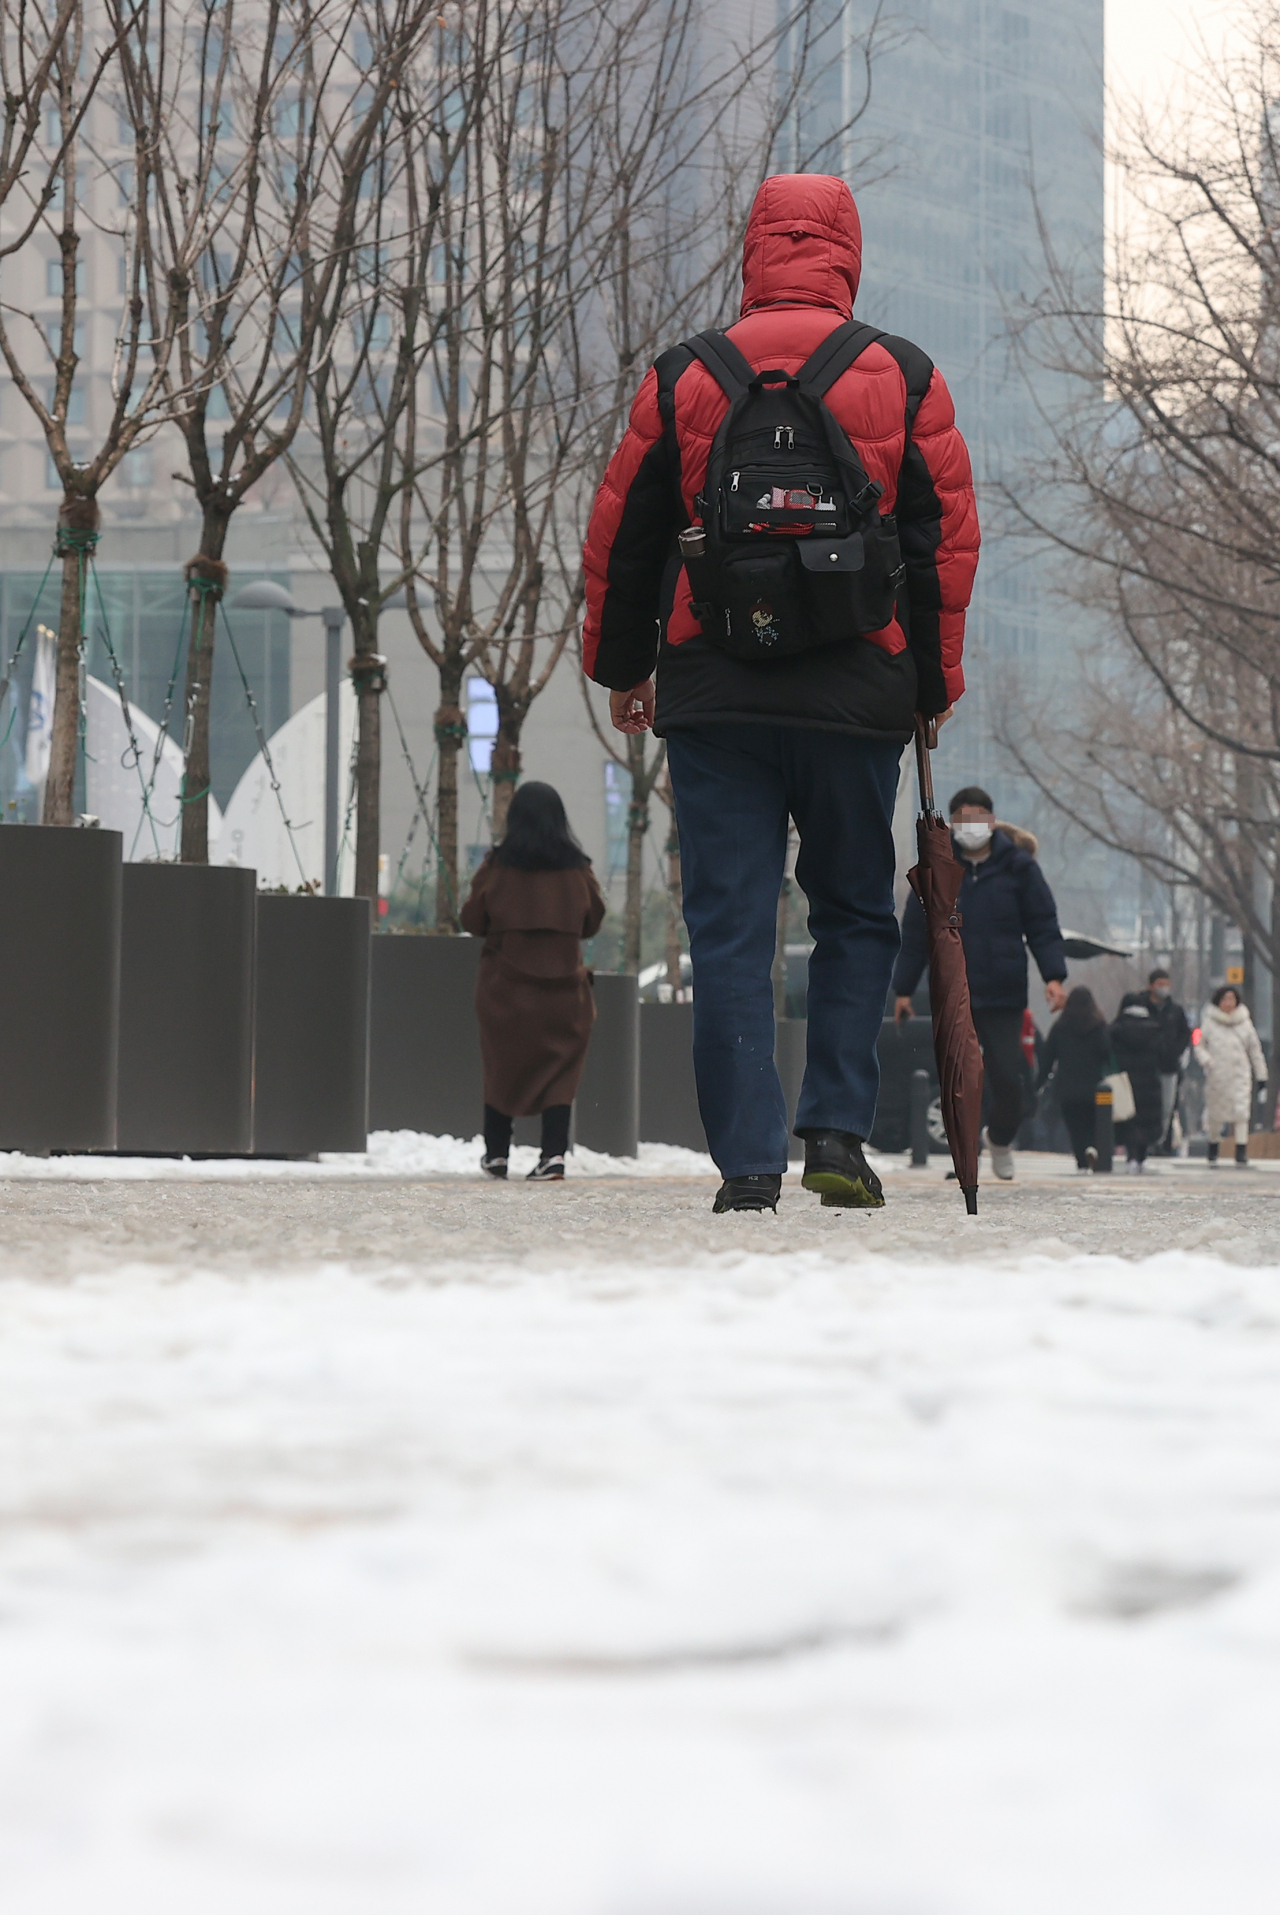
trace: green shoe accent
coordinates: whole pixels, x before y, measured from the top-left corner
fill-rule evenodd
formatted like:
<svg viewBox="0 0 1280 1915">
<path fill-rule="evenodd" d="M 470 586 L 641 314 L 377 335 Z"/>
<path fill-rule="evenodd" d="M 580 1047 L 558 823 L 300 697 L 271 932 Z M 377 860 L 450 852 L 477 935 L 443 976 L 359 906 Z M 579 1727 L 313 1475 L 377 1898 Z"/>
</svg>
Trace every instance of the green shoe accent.
<svg viewBox="0 0 1280 1915">
<path fill-rule="evenodd" d="M 880 1208 L 886 1205 L 882 1194 L 872 1191 L 860 1177 L 852 1178 L 833 1170 L 815 1170 L 802 1175 L 802 1188 L 821 1194 L 821 1207 Z"/>
</svg>

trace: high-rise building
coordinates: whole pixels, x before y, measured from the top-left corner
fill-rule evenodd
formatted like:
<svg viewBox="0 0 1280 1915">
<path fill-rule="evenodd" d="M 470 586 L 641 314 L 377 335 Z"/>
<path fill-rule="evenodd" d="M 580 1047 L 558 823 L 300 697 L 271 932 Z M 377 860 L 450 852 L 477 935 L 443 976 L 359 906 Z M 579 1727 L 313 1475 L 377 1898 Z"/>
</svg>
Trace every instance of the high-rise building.
<svg viewBox="0 0 1280 1915">
<path fill-rule="evenodd" d="M 1048 281 L 1047 248 L 1098 308 L 1104 263 L 1103 0 L 1061 0 L 1054 7 L 995 0 L 910 0 L 895 10 L 884 50 L 872 62 L 869 109 L 850 126 L 867 83 L 861 55 L 872 7 L 824 0 L 790 141 L 789 164 L 842 173 L 855 186 L 865 236 L 859 316 L 914 340 L 937 362 L 949 383 L 979 481 L 984 544 L 968 631 L 969 691 L 937 754 L 939 783 L 980 782 L 992 790 L 1002 815 L 1036 818 L 1044 829 L 1046 860 L 1065 896 L 1081 871 L 1077 847 L 1010 769 L 996 739 L 1002 709 L 1021 693 L 1042 703 L 1059 681 L 1069 698 L 1073 661 L 1086 633 L 1081 616 L 1053 592 L 1046 555 L 1014 530 L 1000 494 L 1047 453 L 1051 440 L 1045 418 L 1070 397 L 1064 378 L 1015 359 L 1010 330 Z M 1096 859 L 1085 859 L 1085 890 L 1096 887 Z"/>
</svg>

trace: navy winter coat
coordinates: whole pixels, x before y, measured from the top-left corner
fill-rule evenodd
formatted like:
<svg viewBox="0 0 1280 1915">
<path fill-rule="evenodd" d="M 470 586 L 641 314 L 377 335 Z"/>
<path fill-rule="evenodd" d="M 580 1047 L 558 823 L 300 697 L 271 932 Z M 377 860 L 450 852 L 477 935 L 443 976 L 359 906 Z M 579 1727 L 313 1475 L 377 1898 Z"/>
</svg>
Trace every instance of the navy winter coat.
<svg viewBox="0 0 1280 1915">
<path fill-rule="evenodd" d="M 1006 826 L 994 830 L 989 858 L 976 865 L 966 860 L 959 905 L 971 1000 L 974 1009 L 1025 1008 L 1028 1000 L 1026 950 L 1028 946 L 1045 981 L 1066 979 L 1067 968 L 1054 899 L 1033 854 L 1036 841 L 1027 833 L 1017 832 L 1018 844 Z M 927 965 L 927 942 L 923 910 L 913 893 L 909 896 L 902 928 L 902 947 L 893 973 L 893 995 L 911 996 Z"/>
</svg>

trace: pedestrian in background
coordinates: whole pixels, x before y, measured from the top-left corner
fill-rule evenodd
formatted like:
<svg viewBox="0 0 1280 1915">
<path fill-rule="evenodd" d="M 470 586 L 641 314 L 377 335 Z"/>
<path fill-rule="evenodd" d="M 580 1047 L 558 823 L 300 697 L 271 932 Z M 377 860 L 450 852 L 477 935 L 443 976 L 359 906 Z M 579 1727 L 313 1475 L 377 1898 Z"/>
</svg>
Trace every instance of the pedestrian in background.
<svg viewBox="0 0 1280 1915">
<path fill-rule="evenodd" d="M 1107 1021 L 1090 990 L 1081 986 L 1070 991 L 1064 1008 L 1041 1046 L 1038 1090 L 1053 1076 L 1059 1103 L 1079 1169 L 1088 1172 L 1096 1168 L 1095 1128 L 1097 1087 L 1111 1069 L 1112 1047 Z"/>
<path fill-rule="evenodd" d="M 551 785 L 534 781 L 519 787 L 512 799 L 504 838 L 482 863 L 460 915 L 463 929 L 484 939 L 476 991 L 484 1081 L 484 1154 L 481 1167 L 490 1177 L 506 1178 L 514 1117 L 542 1114 L 541 1153 L 530 1180 L 553 1181 L 564 1179 L 572 1102 L 580 1079 L 595 1016 L 592 982 L 582 963 L 581 940 L 595 935 L 605 915 L 605 904 L 588 859 L 570 829 L 561 797 Z"/>
<path fill-rule="evenodd" d="M 1009 1181 L 1014 1175 L 1012 1144 L 1023 1117 L 1026 1064 L 1023 1051 L 1023 1024 L 1028 1001 L 1027 950 L 1036 959 L 1051 1010 L 1060 1011 L 1065 1003 L 1066 961 L 1054 898 L 1036 860 L 1037 841 L 1032 833 L 996 821 L 990 794 L 976 786 L 963 788 L 952 797 L 950 809 L 953 848 L 966 865 L 958 902 L 975 1029 L 982 1049 L 989 1110 L 984 1139 L 996 1177 Z M 896 1022 L 911 1015 L 911 998 L 927 962 L 926 924 L 920 901 L 912 894 L 908 899 L 902 930 L 902 947 L 893 974 Z"/>
<path fill-rule="evenodd" d="M 1137 1173 L 1144 1169 L 1146 1157 L 1162 1136 L 1161 1029 L 1158 1014 L 1148 990 L 1127 993 L 1122 999 L 1116 1019 L 1111 1026 L 1111 1040 L 1117 1069 L 1128 1076 L 1135 1107 L 1133 1117 L 1115 1125 L 1115 1137 L 1124 1147 L 1129 1167 Z"/>
<path fill-rule="evenodd" d="M 1191 1042 L 1190 1025 L 1183 1007 L 1173 998 L 1171 974 L 1161 966 L 1149 974 L 1147 995 L 1160 1030 L 1159 1057 L 1162 1107 L 1159 1151 L 1171 1155 L 1173 1146 L 1171 1132 L 1185 1057 Z"/>
<path fill-rule="evenodd" d="M 1217 990 L 1203 1012 L 1198 1056 L 1206 1078 L 1205 1124 L 1208 1137 L 1208 1160 L 1211 1165 L 1217 1164 L 1220 1138 L 1227 1129 L 1234 1133 L 1236 1165 L 1244 1167 L 1248 1164 L 1247 1144 L 1256 1082 L 1265 1088 L 1267 1073 L 1265 1057 L 1250 1014 L 1234 987 L 1227 985 Z"/>
</svg>

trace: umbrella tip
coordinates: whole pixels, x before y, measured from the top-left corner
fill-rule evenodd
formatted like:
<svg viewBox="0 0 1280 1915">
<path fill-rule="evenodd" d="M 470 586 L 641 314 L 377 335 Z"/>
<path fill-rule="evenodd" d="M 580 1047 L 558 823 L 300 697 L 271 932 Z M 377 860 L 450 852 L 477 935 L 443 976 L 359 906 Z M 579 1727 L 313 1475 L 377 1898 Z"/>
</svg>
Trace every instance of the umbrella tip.
<svg viewBox="0 0 1280 1915">
<path fill-rule="evenodd" d="M 966 1206 L 966 1211 L 969 1216 L 976 1216 L 978 1212 L 978 1185 L 970 1187 L 965 1187 L 963 1192 Z"/>
</svg>

